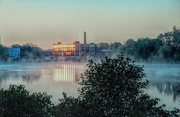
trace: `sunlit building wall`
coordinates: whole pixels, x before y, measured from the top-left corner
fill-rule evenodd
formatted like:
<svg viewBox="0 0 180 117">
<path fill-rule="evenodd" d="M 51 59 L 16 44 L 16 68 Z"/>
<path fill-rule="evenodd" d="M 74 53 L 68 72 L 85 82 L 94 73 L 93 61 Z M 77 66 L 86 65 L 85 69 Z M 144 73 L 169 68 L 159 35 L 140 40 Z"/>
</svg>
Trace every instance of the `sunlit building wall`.
<svg viewBox="0 0 180 117">
<path fill-rule="evenodd" d="M 74 43 L 68 44 L 63 44 L 60 42 L 56 43 L 58 44 L 53 44 L 53 51 L 54 55 L 61 56 L 80 56 L 80 51 L 79 46 L 80 48 L 79 41 L 75 41 Z"/>
</svg>

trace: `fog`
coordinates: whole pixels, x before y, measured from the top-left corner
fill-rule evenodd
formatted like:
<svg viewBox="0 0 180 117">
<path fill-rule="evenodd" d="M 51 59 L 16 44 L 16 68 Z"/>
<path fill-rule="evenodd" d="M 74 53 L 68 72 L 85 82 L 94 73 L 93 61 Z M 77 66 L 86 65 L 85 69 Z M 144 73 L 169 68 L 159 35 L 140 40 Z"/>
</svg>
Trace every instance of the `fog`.
<svg viewBox="0 0 180 117">
<path fill-rule="evenodd" d="M 166 109 L 173 109 L 174 107 L 178 107 L 179 109 L 180 103 L 180 64 L 144 64 L 144 70 L 146 74 L 146 79 L 150 81 L 150 82 L 146 90 L 144 91 L 147 93 L 153 98 L 159 97 L 161 100 L 159 103 L 159 105 L 166 104 Z M 141 64 L 142 66 L 142 63 Z"/>
<path fill-rule="evenodd" d="M 61 93 L 65 92 L 70 96 L 78 97 L 78 95 L 79 95 L 77 90 L 79 87 L 78 83 L 80 79 L 80 74 L 84 72 L 85 70 L 85 63 L 58 62 L 54 62 L 52 63 L 30 63 L 8 64 L 1 64 L 0 67 L 0 87 L 3 88 L 8 89 L 9 85 L 12 84 L 20 84 L 25 85 L 27 90 L 28 90 L 32 93 L 33 92 L 47 92 L 48 94 L 53 96 L 52 100 L 54 103 L 58 103 L 58 99 L 63 97 Z M 144 65 L 144 71 L 146 75 L 145 79 L 149 80 L 150 82 L 145 92 L 149 94 L 152 98 L 160 98 L 161 100 L 159 104 L 167 104 L 166 108 L 168 109 L 172 109 L 175 107 L 179 107 L 180 101 L 179 103 L 180 97 L 180 64 L 157 64 L 139 63 L 135 63 L 139 65 Z"/>
<path fill-rule="evenodd" d="M 58 99 L 63 97 L 62 93 L 65 92 L 69 95 L 67 96 L 72 96 L 77 97 L 78 95 L 77 88 L 78 90 L 78 83 L 80 75 L 83 71 L 80 70 L 84 70 L 84 64 L 66 63 L 59 63 L 55 62 L 53 63 L 32 63 L 14 64 L 0 65 L 0 88 L 8 89 L 10 84 L 23 85 L 25 85 L 26 89 L 30 91 L 31 93 L 36 92 L 47 92 L 48 94 L 53 96 L 51 100 L 55 103 L 58 103 Z"/>
</svg>

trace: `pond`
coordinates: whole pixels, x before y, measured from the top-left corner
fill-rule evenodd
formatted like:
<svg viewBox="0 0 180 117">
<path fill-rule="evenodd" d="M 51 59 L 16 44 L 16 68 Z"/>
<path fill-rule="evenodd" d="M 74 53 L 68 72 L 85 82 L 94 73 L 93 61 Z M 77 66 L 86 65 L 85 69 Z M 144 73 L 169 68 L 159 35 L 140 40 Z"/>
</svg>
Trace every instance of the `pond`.
<svg viewBox="0 0 180 117">
<path fill-rule="evenodd" d="M 78 97 L 78 91 L 77 91 L 79 87 L 78 83 L 80 79 L 80 74 L 84 72 L 85 68 L 85 64 L 71 63 L 24 63 L 22 64 L 10 64 L 0 65 L 0 88 L 8 89 L 8 88 L 10 84 L 15 84 L 19 85 L 20 84 L 25 85 L 26 89 L 30 91 L 31 93 L 34 92 L 46 92 L 50 95 L 52 95 L 52 101 L 56 104 L 59 102 L 58 99 L 63 97 L 61 93 L 66 92 L 68 96 Z M 178 64 L 145 64 L 144 71 L 145 69 L 146 76 L 146 80 L 147 78 L 150 82 L 145 92 L 149 94 L 153 98 L 157 97 L 161 99 L 161 100 L 159 104 L 166 104 L 166 109 L 172 109 L 175 107 L 180 107 L 180 65 Z"/>
</svg>

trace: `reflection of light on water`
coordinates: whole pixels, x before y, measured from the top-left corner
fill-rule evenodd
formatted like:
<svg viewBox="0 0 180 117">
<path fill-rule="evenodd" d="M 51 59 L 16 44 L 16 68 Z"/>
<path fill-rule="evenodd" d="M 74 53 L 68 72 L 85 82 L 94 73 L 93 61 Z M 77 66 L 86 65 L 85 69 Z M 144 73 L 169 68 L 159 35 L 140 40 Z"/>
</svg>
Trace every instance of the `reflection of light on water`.
<svg viewBox="0 0 180 117">
<path fill-rule="evenodd" d="M 73 64 L 61 64 L 59 68 L 54 68 L 53 71 L 53 80 L 57 82 L 75 82 L 76 80 L 75 74 L 76 75 L 75 69 L 75 65 Z"/>
</svg>

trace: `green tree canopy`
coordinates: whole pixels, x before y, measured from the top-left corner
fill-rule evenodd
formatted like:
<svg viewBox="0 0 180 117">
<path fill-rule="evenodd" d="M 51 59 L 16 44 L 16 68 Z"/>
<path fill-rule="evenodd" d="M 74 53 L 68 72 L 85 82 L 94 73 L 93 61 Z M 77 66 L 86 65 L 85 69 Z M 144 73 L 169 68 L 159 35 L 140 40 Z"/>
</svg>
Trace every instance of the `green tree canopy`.
<svg viewBox="0 0 180 117">
<path fill-rule="evenodd" d="M 20 48 L 21 51 L 20 54 L 21 57 L 20 58 L 30 59 L 34 59 L 41 58 L 43 56 L 43 52 L 41 48 L 38 47 L 38 46 L 31 43 L 29 43 L 21 45 L 15 44 L 10 47 L 16 48 Z"/>
<path fill-rule="evenodd" d="M 3 117 L 50 117 L 50 108 L 52 105 L 51 101 L 50 100 L 51 96 L 50 96 L 45 93 L 36 93 L 30 94 L 30 92 L 26 90 L 24 86 L 20 85 L 19 86 L 13 85 L 11 85 L 8 90 L 5 90 L 1 89 L 0 94 L 0 116 Z"/>
<path fill-rule="evenodd" d="M 148 81 L 143 80 L 143 77 L 145 77 L 144 71 L 142 66 L 136 65 L 132 60 L 121 55 L 116 58 L 110 59 L 112 58 L 105 58 L 107 59 L 101 61 L 101 63 L 97 63 L 90 59 L 87 65 L 87 69 L 83 75 L 82 76 L 82 80 L 79 84 L 83 86 L 79 89 L 80 93 L 80 96 L 85 102 L 88 106 L 86 107 L 89 107 L 87 111 L 88 114 L 89 112 L 89 116 L 107 117 L 130 116 L 136 117 L 145 116 L 170 116 L 172 113 L 168 111 L 163 110 L 163 106 L 157 107 L 156 106 L 158 103 L 159 99 L 151 99 L 149 95 L 143 93 L 143 89 L 148 85 Z"/>
<path fill-rule="evenodd" d="M 158 52 L 159 53 L 159 57 L 161 60 L 168 61 L 173 59 L 174 58 L 175 50 L 176 50 L 174 46 L 167 44 L 163 44 L 165 45 L 161 46 Z"/>
<path fill-rule="evenodd" d="M 157 56 L 159 48 L 160 48 L 161 45 L 162 47 L 162 41 L 159 39 L 152 39 L 146 38 L 142 38 L 137 40 L 133 46 L 132 53 L 133 53 L 132 55 L 137 59 L 147 60 L 155 56 Z"/>
<path fill-rule="evenodd" d="M 0 61 L 6 61 L 8 57 L 8 51 L 7 47 L 5 47 L 0 44 Z"/>
</svg>

